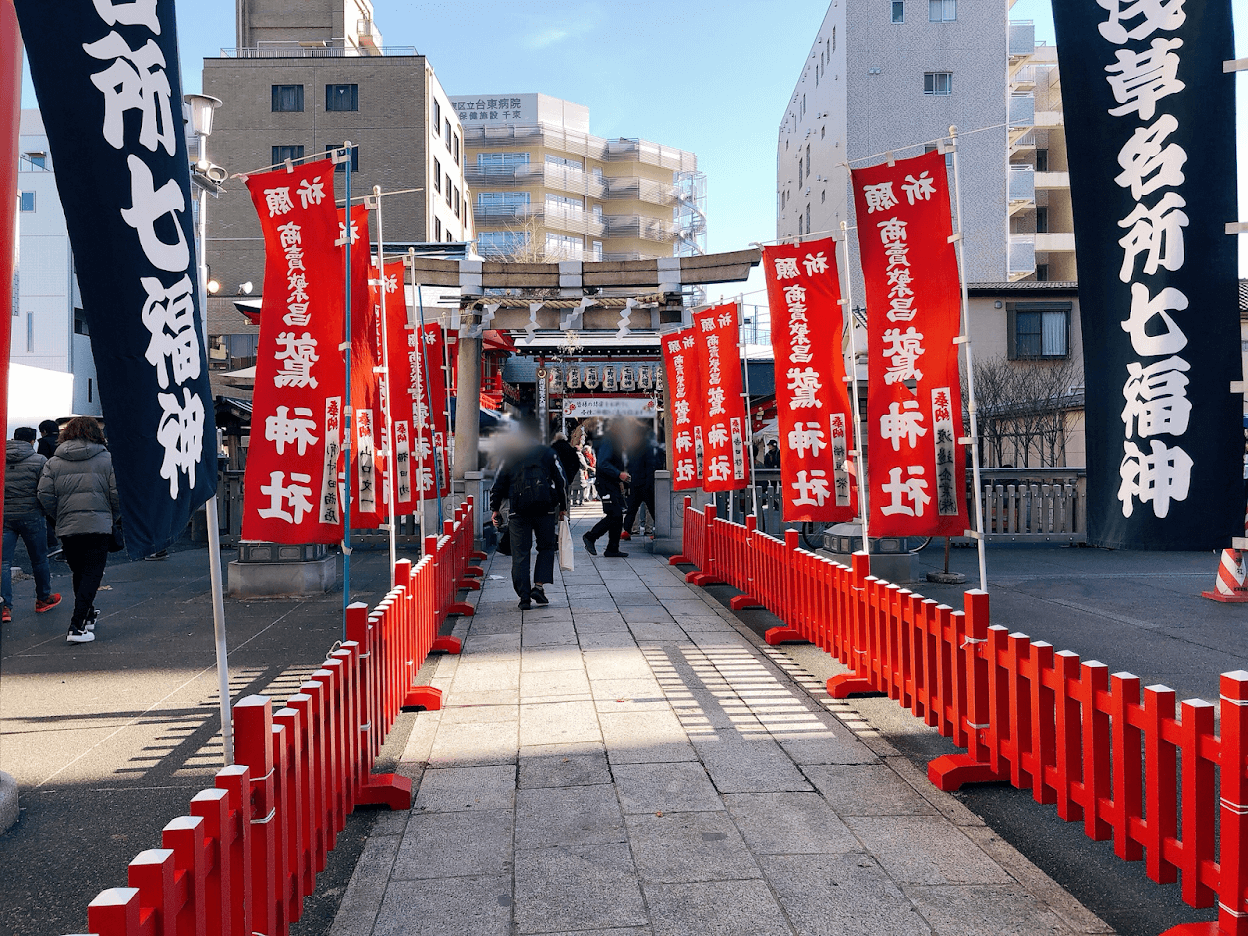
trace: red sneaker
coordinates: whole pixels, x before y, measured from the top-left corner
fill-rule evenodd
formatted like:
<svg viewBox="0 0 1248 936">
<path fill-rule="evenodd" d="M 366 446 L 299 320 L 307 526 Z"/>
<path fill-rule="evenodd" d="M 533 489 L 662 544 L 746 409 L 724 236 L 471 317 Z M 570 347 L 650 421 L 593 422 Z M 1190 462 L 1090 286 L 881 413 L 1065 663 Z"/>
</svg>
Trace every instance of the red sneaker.
<svg viewBox="0 0 1248 936">
<path fill-rule="evenodd" d="M 620 535 L 620 540 L 631 540 L 631 533 L 627 530 L 623 530 Z"/>
<path fill-rule="evenodd" d="M 12 615 L 10 610 L 6 605 L 0 613 L 0 623 L 12 623 Z"/>
<path fill-rule="evenodd" d="M 36 599 L 35 609 L 38 614 L 49 610 L 55 607 L 61 602 L 62 598 L 61 594 L 57 593 L 53 593 L 46 601 Z"/>
</svg>

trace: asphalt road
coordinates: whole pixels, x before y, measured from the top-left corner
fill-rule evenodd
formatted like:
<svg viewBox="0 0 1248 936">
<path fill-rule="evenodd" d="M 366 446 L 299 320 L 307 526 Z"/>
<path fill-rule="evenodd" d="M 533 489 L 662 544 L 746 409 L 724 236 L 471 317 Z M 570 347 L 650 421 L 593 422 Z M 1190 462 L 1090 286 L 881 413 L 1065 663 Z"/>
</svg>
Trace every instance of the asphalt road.
<svg viewBox="0 0 1248 936">
<path fill-rule="evenodd" d="M 18 779 L 22 818 L 0 841 L 0 934 L 16 936 L 85 932 L 87 903 L 103 888 L 126 885 L 126 864 L 141 850 L 159 846 L 162 827 L 186 811 L 190 797 L 210 785 L 221 761 L 215 656 L 205 549 L 187 549 L 162 562 L 111 562 L 96 604 L 103 612 L 93 644 L 73 646 L 64 643 L 71 603 L 68 567 L 55 561 L 53 587 L 68 599 L 50 613 L 33 614 L 33 581 L 15 582 L 15 621 L 0 630 L 0 767 Z M 310 599 L 226 600 L 233 698 L 259 692 L 284 700 L 319 663 L 340 634 L 342 596 L 340 591 Z M 374 817 L 366 812 L 354 815 L 300 927 L 302 933 L 325 932 Z M 375 604 L 388 586 L 385 552 L 356 551 L 352 567 L 353 597 Z"/>
<path fill-rule="evenodd" d="M 1219 557 L 1212 553 L 1155 553 L 1037 545 L 989 546 L 988 569 L 992 622 L 1109 665 L 1111 672 L 1128 671 L 1141 677 L 1144 685 L 1161 683 L 1175 689 L 1179 699 L 1200 698 L 1217 701 L 1219 673 L 1248 668 L 1248 606 L 1216 603 L 1199 596 L 1213 586 Z M 1125 936 L 1155 936 L 1177 923 L 1216 918 L 1211 910 L 1195 910 L 1182 903 L 1177 885 L 1161 887 L 1148 880 L 1142 863 L 1126 863 L 1113 854 L 1112 843 L 1087 840 L 1081 823 L 1063 823 L 1052 806 L 1036 805 L 1029 794 L 1003 784 L 965 787 L 957 796 L 999 834 Z M 919 767 L 956 748 L 887 697 L 857 697 L 851 701 L 855 710 Z M 950 569 L 968 575 L 966 586 L 941 586 L 920 582 L 907 587 L 960 609 L 964 589 L 978 586 L 978 562 L 974 549 L 954 549 Z M 785 645 L 791 658 L 822 678 L 844 670 L 811 645 Z M 926 571 L 943 569 L 943 550 L 935 543 L 919 555 L 920 580 Z M 760 635 L 777 620 L 765 611 L 742 611 L 737 615 Z M 720 585 L 709 590 L 725 604 L 735 591 Z"/>
</svg>

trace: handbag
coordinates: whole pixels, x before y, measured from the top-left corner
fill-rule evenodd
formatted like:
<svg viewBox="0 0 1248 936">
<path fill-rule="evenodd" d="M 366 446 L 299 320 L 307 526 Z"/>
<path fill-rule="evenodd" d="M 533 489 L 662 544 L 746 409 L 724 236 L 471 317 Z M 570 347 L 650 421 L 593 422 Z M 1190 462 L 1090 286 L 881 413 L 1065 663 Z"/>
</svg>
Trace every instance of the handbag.
<svg viewBox="0 0 1248 936">
<path fill-rule="evenodd" d="M 507 556 L 512 556 L 510 528 L 506 526 L 503 530 L 496 549 L 496 553 Z"/>
<path fill-rule="evenodd" d="M 570 522 L 566 519 L 558 521 L 559 566 L 561 570 L 569 572 L 575 571 L 575 564 L 573 544 L 570 528 Z"/>
<path fill-rule="evenodd" d="M 107 552 L 114 553 L 122 551 L 125 547 L 124 535 L 122 529 L 120 518 L 115 518 L 112 527 L 107 544 Z"/>
</svg>

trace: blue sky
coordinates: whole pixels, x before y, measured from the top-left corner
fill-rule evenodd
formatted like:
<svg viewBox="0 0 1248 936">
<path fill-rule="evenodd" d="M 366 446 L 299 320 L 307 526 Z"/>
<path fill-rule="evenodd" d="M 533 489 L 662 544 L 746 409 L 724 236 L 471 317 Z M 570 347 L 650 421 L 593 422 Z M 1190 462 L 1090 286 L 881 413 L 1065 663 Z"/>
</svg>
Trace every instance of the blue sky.
<svg viewBox="0 0 1248 936">
<path fill-rule="evenodd" d="M 708 177 L 709 250 L 735 250 L 775 235 L 775 141 L 785 106 L 828 5 L 828 0 L 728 0 L 473 0 L 469 2 L 374 0 L 376 22 L 388 45 L 412 45 L 429 58 L 448 94 L 477 94 L 539 91 L 589 106 L 592 132 L 602 137 L 641 137 L 694 152 Z M 202 60 L 235 43 L 233 0 L 181 0 L 178 11 L 184 90 L 199 91 Z M 1053 41 L 1050 0 L 1018 0 L 1009 15 L 1035 21 L 1038 40 Z M 1237 21 L 1248 22 L 1248 0 L 1233 0 Z M 1243 106 L 1241 110 L 1240 151 L 1248 147 Z M 36 106 L 28 80 L 24 89 L 24 107 Z M 1248 56 L 1248 42 L 1239 41 L 1237 55 Z M 1241 172 L 1241 204 L 1247 177 Z M 1248 77 L 1240 76 L 1242 97 Z"/>
</svg>

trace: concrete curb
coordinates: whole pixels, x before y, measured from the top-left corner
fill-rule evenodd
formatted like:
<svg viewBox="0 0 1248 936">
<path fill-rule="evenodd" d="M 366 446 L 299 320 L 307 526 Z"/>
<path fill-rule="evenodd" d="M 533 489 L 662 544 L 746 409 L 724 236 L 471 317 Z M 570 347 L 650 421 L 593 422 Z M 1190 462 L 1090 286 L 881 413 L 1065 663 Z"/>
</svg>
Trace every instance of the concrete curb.
<svg viewBox="0 0 1248 936">
<path fill-rule="evenodd" d="M 15 781 L 12 776 L 0 770 L 0 834 L 2 834 L 15 824 L 19 816 L 18 789 Z"/>
</svg>

